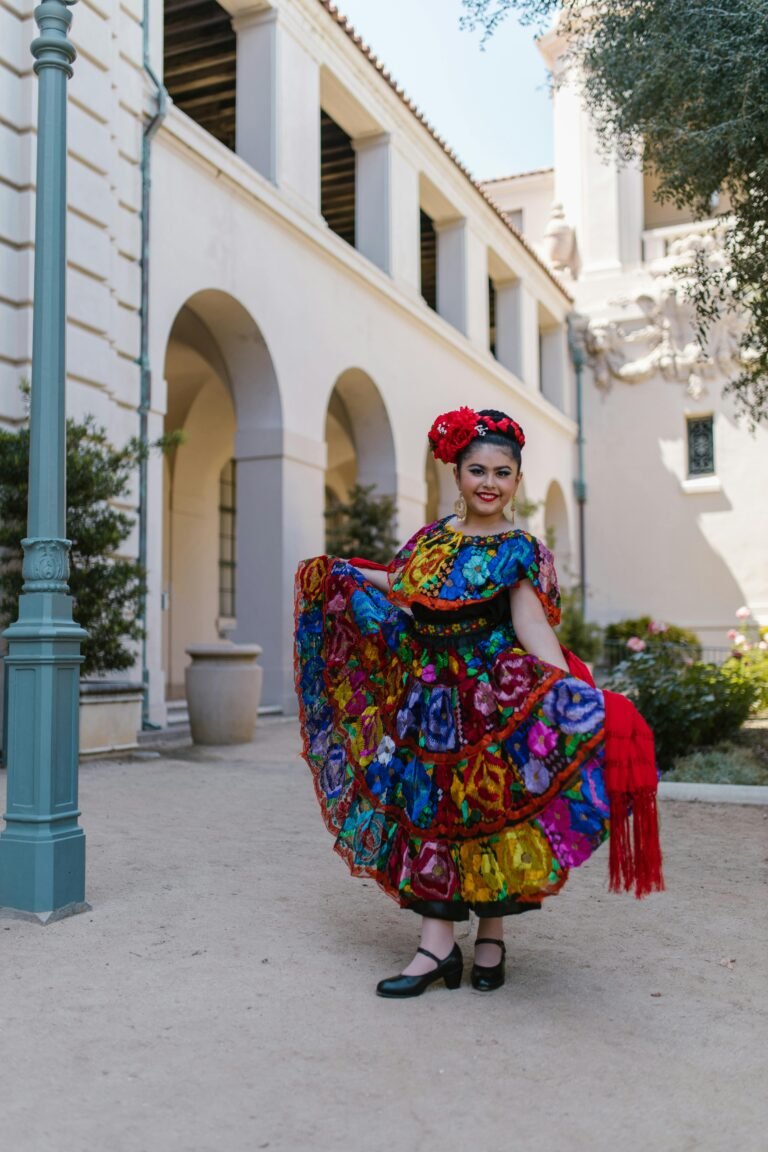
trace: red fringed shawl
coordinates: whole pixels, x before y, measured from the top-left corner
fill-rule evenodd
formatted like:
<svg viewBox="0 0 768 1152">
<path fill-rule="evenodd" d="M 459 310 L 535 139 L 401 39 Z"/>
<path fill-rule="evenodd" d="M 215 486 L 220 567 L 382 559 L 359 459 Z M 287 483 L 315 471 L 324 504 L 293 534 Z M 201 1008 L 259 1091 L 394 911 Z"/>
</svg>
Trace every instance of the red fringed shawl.
<svg viewBox="0 0 768 1152">
<path fill-rule="evenodd" d="M 610 807 L 609 872 L 609 889 L 614 892 L 634 890 L 638 899 L 664 888 L 656 799 L 658 779 L 653 736 L 648 725 L 631 701 L 621 694 L 603 690 L 605 705 L 605 778 Z M 595 688 L 595 682 L 587 666 L 571 652 L 562 648 L 570 673 Z M 385 565 L 354 557 L 348 563 L 364 568 L 386 571 Z"/>
<path fill-rule="evenodd" d="M 605 780 L 610 803 L 609 886 L 611 891 L 634 890 L 638 899 L 652 892 L 664 890 L 656 797 L 658 780 L 652 731 L 632 702 L 621 694 L 603 690 L 605 705 Z M 594 686 L 594 680 L 587 666 L 572 653 L 562 649 L 572 675 Z"/>
</svg>

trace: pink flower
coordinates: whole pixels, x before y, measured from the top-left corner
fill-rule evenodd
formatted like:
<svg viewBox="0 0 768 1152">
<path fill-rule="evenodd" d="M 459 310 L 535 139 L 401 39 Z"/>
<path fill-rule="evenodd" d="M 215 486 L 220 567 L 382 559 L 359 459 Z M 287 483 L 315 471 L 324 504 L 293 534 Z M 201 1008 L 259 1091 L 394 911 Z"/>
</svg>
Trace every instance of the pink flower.
<svg viewBox="0 0 768 1152">
<path fill-rule="evenodd" d="M 422 669 L 421 676 L 422 680 L 428 683 L 433 683 L 436 679 L 436 671 L 433 664 L 428 664 Z"/>
<path fill-rule="evenodd" d="M 746 643 L 746 637 L 743 633 L 737 632 L 735 636 L 733 637 L 733 641 L 735 644 L 740 646 Z"/>
<path fill-rule="evenodd" d="M 633 636 L 627 640 L 626 645 L 632 652 L 641 652 L 645 649 L 646 645 L 645 641 L 637 636 Z"/>
<path fill-rule="evenodd" d="M 727 634 L 727 639 L 732 642 L 736 639 L 738 632 L 734 629 L 730 629 Z"/>
<path fill-rule="evenodd" d="M 750 609 L 746 606 L 742 606 L 736 611 L 735 615 L 738 620 L 748 620 L 751 614 Z"/>
<path fill-rule="evenodd" d="M 346 603 L 344 596 L 339 591 L 328 603 L 327 607 L 329 612 L 337 613 L 345 609 Z"/>
<path fill-rule="evenodd" d="M 648 631 L 654 635 L 659 635 L 665 633 L 667 630 L 668 625 L 655 621 L 651 621 L 648 626 Z"/>
<path fill-rule="evenodd" d="M 476 685 L 474 696 L 474 704 L 478 712 L 485 716 L 491 715 L 496 710 L 496 698 L 491 686 L 487 681 L 481 680 Z"/>
<path fill-rule="evenodd" d="M 528 734 L 527 741 L 530 751 L 537 757 L 545 757 L 555 746 L 557 742 L 557 736 L 556 732 L 541 721 L 537 721 L 531 728 Z"/>
</svg>

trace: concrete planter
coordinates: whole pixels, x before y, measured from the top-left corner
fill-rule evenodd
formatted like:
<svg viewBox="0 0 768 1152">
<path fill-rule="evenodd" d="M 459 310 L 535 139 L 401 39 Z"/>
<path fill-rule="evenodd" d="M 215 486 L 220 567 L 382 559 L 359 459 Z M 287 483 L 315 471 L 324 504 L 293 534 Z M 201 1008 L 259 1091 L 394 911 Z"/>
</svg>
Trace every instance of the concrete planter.
<svg viewBox="0 0 768 1152">
<path fill-rule="evenodd" d="M 81 757 L 93 757 L 129 751 L 138 748 L 138 733 L 141 727 L 143 690 L 139 684 L 121 681 L 86 681 L 80 683 L 79 733 Z"/>
<path fill-rule="evenodd" d="M 253 739 L 262 689 L 262 669 L 256 663 L 263 649 L 258 645 L 238 645 L 227 642 L 218 643 L 194 645 L 185 650 L 193 662 L 185 669 L 186 693 L 192 739 L 196 744 L 213 745 L 247 743 Z"/>
</svg>

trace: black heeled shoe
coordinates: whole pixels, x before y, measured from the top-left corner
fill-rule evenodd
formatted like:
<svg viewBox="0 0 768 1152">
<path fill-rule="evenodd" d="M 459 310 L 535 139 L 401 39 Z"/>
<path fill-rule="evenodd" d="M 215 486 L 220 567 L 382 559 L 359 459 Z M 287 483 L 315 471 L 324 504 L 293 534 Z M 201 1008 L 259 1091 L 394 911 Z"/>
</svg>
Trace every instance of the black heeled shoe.
<svg viewBox="0 0 768 1152">
<path fill-rule="evenodd" d="M 463 973 L 463 956 L 459 946 L 456 942 L 451 952 L 442 960 L 421 946 L 416 950 L 435 961 L 436 968 L 420 975 L 399 975 L 379 981 L 375 992 L 381 996 L 391 998 L 404 998 L 417 996 L 423 993 L 427 987 L 443 978 L 447 988 L 454 990 L 460 986 Z"/>
<path fill-rule="evenodd" d="M 505 979 L 505 965 L 506 947 L 504 941 L 487 938 L 480 938 L 476 940 L 476 944 L 496 944 L 501 950 L 501 960 L 494 966 L 482 966 L 474 963 L 471 972 L 471 985 L 474 990 L 486 992 L 495 990 L 504 985 Z"/>
</svg>

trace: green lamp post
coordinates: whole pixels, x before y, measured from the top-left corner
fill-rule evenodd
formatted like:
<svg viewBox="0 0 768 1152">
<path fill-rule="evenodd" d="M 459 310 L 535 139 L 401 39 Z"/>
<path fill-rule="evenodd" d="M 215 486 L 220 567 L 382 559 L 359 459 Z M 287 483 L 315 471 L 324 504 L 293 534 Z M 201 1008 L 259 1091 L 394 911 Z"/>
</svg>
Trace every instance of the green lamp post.
<svg viewBox="0 0 768 1152">
<path fill-rule="evenodd" d="M 5 632 L 9 644 L 6 662 L 8 719 L 6 761 L 8 768 L 6 826 L 0 834 L 0 912 L 47 922 L 85 909 L 85 834 L 78 824 L 77 789 L 78 777 L 80 644 L 86 633 L 73 622 L 66 534 L 65 407 L 66 144 L 67 83 L 76 53 L 68 38 L 73 0 L 44 0 L 33 13 L 41 34 L 31 46 L 39 79 L 33 339 L 27 539 L 22 540 L 24 581 L 17 620 Z"/>
</svg>

